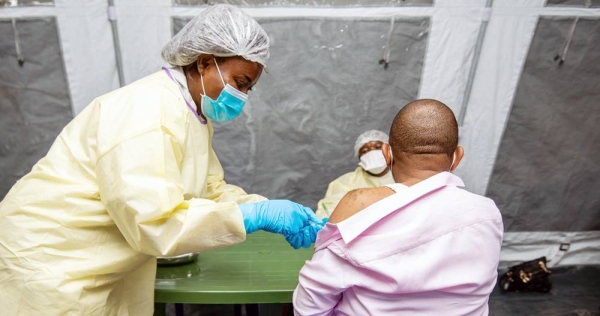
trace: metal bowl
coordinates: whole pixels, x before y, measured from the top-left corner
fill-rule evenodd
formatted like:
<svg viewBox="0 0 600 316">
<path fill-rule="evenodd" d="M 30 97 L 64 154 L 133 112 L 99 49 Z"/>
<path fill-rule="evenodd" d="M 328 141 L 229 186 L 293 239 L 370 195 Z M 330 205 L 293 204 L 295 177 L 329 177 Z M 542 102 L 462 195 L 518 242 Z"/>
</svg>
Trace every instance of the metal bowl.
<svg viewBox="0 0 600 316">
<path fill-rule="evenodd" d="M 197 253 L 187 253 L 189 254 L 177 255 L 179 256 L 163 257 L 157 257 L 157 264 L 162 266 L 169 265 L 177 265 L 186 264 L 194 261 L 195 257 L 196 257 Z"/>
</svg>

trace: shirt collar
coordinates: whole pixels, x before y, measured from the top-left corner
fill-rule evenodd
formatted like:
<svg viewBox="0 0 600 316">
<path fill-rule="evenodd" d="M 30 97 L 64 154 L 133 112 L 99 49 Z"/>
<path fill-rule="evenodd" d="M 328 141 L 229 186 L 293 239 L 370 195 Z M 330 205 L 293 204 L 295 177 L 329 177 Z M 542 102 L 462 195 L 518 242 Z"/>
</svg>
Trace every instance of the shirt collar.
<svg viewBox="0 0 600 316">
<path fill-rule="evenodd" d="M 336 225 L 342 238 L 346 244 L 348 244 L 366 230 L 373 225 L 386 216 L 405 206 L 415 200 L 436 190 L 449 185 L 464 187 L 463 181 L 457 176 L 449 172 L 441 172 L 408 188 L 381 200 L 373 204 Z"/>
</svg>

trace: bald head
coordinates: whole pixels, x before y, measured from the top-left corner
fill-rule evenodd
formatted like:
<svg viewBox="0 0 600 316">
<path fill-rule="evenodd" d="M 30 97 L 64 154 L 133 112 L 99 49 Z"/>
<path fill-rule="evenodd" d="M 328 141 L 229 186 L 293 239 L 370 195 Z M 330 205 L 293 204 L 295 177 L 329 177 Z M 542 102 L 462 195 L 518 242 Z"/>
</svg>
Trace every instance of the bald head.
<svg viewBox="0 0 600 316">
<path fill-rule="evenodd" d="M 404 157 L 410 157 L 414 163 L 423 165 L 422 167 L 434 170 L 439 168 L 443 170 L 447 169 L 458 144 L 458 125 L 452 110 L 441 102 L 431 99 L 420 99 L 410 103 L 401 109 L 394 119 L 390 132 L 390 142 L 395 160 Z"/>
</svg>

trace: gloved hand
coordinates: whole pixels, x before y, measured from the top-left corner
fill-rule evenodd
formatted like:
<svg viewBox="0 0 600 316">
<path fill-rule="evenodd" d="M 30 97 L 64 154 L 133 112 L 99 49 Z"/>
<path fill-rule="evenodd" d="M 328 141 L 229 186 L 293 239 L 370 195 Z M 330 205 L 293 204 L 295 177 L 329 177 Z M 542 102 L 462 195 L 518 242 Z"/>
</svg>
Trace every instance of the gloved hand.
<svg viewBox="0 0 600 316">
<path fill-rule="evenodd" d="M 269 200 L 255 203 L 246 203 L 238 205 L 243 215 L 246 232 L 248 234 L 252 233 L 260 229 L 270 232 L 283 234 L 285 236 L 292 236 L 299 233 L 303 227 L 307 226 L 312 222 L 320 224 L 321 220 L 314 213 L 311 209 L 287 200 Z"/>
<path fill-rule="evenodd" d="M 324 218 L 320 223 L 316 223 L 312 221 L 307 225 L 302 228 L 299 233 L 295 234 L 289 234 L 284 236 L 288 242 L 294 249 L 298 249 L 301 247 L 308 248 L 311 244 L 315 242 L 318 233 L 323 227 L 327 223 L 328 218 Z"/>
</svg>

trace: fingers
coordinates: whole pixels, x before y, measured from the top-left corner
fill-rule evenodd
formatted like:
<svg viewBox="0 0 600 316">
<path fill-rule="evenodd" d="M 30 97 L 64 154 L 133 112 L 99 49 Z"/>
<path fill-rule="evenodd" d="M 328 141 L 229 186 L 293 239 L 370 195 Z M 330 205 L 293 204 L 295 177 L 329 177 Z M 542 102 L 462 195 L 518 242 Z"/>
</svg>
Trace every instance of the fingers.
<svg viewBox="0 0 600 316">
<path fill-rule="evenodd" d="M 284 235 L 286 239 L 295 250 L 301 247 L 308 248 L 315 242 L 318 233 L 323 227 L 320 222 L 317 223 L 311 222 L 300 229 L 300 231 L 296 233 L 288 233 Z"/>
<path fill-rule="evenodd" d="M 303 232 L 304 235 L 302 247 L 307 248 L 313 243 L 316 238 L 316 233 L 315 235 L 312 231 L 311 233 L 311 229 L 305 229 Z"/>
<path fill-rule="evenodd" d="M 316 215 L 313 210 L 307 207 L 304 207 L 304 209 L 308 217 L 308 220 L 312 222 L 319 223 L 321 223 L 321 219 L 317 216 Z"/>
<path fill-rule="evenodd" d="M 289 234 L 285 235 L 285 237 L 286 241 L 295 249 L 299 249 L 302 244 L 301 237 L 301 235 L 299 234 Z"/>
</svg>

